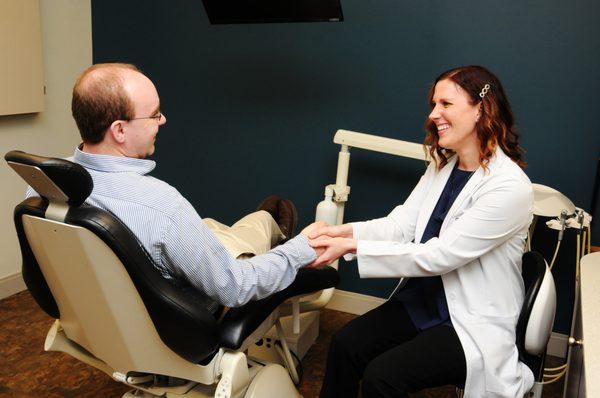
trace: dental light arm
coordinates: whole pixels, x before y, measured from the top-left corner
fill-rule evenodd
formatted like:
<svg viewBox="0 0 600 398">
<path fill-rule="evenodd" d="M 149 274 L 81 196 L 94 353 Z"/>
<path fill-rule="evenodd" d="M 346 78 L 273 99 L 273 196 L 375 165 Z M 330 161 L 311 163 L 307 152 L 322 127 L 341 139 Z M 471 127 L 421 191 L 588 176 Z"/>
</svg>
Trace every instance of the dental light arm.
<svg viewBox="0 0 600 398">
<path fill-rule="evenodd" d="M 338 225 L 343 223 L 345 203 L 348 199 L 350 188 L 347 184 L 350 158 L 350 148 L 355 148 L 420 160 L 430 160 L 428 154 L 422 144 L 383 137 L 340 129 L 336 133 L 333 139 L 334 143 L 341 145 L 340 151 L 338 155 L 338 163 L 335 184 L 327 185 L 333 192 L 333 200 L 337 207 L 337 214 L 335 218 Z M 316 310 L 326 306 L 333 296 L 334 289 L 330 288 L 322 291 L 320 295 L 315 299 L 310 298 L 306 301 L 300 301 L 300 312 L 304 312 Z M 338 260 L 329 265 L 336 269 L 338 268 Z"/>
<path fill-rule="evenodd" d="M 336 133 L 334 137 L 334 143 L 339 144 L 343 146 L 357 148 L 404 157 L 422 160 L 430 160 L 424 149 L 423 145 L 411 142 L 394 139 L 340 129 Z"/>
</svg>

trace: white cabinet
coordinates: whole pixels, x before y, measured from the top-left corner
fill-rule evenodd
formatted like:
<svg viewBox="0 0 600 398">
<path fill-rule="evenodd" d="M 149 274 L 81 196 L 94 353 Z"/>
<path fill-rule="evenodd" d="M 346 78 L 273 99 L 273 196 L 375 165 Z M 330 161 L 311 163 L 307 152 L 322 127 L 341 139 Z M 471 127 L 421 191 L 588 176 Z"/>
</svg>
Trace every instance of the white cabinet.
<svg viewBox="0 0 600 398">
<path fill-rule="evenodd" d="M 572 338 L 582 341 L 582 345 L 578 344 L 570 348 L 569 363 L 569 371 L 565 387 L 565 397 L 570 398 L 590 397 L 591 398 L 600 397 L 600 288 L 600 252 L 585 255 L 580 261 L 580 273 L 579 288 L 576 292 L 579 298 L 575 317 Z"/>
<path fill-rule="evenodd" d="M 40 112 L 44 110 L 44 88 L 39 0 L 0 0 L 0 115 L 7 115 Z"/>
</svg>

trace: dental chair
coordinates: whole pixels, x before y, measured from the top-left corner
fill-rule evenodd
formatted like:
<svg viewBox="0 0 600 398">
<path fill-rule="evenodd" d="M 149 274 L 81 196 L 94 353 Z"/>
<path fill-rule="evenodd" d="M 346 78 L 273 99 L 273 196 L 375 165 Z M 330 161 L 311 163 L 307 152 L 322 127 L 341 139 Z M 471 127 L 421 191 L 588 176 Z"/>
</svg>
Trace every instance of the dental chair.
<svg viewBox="0 0 600 398">
<path fill-rule="evenodd" d="M 516 330 L 516 344 L 519 354 L 519 359 L 532 370 L 535 378 L 534 385 L 525 397 L 541 398 L 542 394 L 544 368 L 547 345 L 551 335 L 556 307 L 556 291 L 553 276 L 543 256 L 537 252 L 525 252 L 522 258 L 522 274 L 525 291 L 525 296 Z M 461 388 L 457 388 L 457 397 L 462 398 L 464 393 Z"/>
<path fill-rule="evenodd" d="M 242 307 L 229 309 L 220 319 L 202 304 L 208 299 L 203 293 L 188 286 L 183 288 L 162 276 L 143 247 L 125 225 L 107 211 L 84 204 L 93 187 L 92 179 L 84 168 L 67 160 L 37 156 L 18 151 L 11 151 L 4 157 L 9 164 L 40 196 L 26 199 L 15 207 L 14 219 L 23 259 L 22 274 L 30 293 L 41 308 L 55 320 L 47 335 L 44 350 L 65 352 L 134 388 L 123 397 L 243 397 L 247 398 L 274 397 L 300 397 L 289 374 L 295 375 L 295 366 L 284 338 L 274 342 L 285 355 L 287 371 L 282 365 L 261 363 L 246 357 L 244 351 L 259 340 L 274 324 L 280 331 L 279 308 L 286 300 L 335 286 L 339 280 L 337 271 L 329 267 L 318 269 L 301 269 L 289 287 L 267 298 L 252 302 Z"/>
</svg>

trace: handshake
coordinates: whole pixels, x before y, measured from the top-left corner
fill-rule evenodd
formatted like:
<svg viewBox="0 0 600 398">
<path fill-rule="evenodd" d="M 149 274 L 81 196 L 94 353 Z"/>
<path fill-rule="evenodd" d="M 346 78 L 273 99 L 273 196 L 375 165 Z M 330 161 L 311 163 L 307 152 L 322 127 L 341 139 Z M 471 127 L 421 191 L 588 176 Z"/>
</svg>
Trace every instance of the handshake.
<svg viewBox="0 0 600 398">
<path fill-rule="evenodd" d="M 302 230 L 301 234 L 306 236 L 309 240 L 309 245 L 314 249 L 317 254 L 317 259 L 312 263 L 307 267 L 316 267 L 329 264 L 348 253 L 356 253 L 357 242 L 353 237 L 353 230 L 350 224 L 337 225 L 331 226 L 320 220 L 309 225 Z"/>
</svg>

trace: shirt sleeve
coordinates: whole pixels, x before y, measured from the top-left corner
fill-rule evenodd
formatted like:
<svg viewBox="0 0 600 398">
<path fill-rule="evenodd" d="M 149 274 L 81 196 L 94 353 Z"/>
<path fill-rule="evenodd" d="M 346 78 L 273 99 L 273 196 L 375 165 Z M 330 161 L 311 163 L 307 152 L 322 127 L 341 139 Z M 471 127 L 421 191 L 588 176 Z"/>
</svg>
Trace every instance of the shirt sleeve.
<svg viewBox="0 0 600 398">
<path fill-rule="evenodd" d="M 298 269 L 316 259 L 316 253 L 308 244 L 308 240 L 303 234 L 296 237 L 264 254 L 247 259 L 240 260 L 233 258 L 201 219 L 189 202 L 182 198 L 182 203 L 168 227 L 160 244 L 162 252 L 161 258 L 163 265 L 177 277 L 184 277 L 194 286 L 204 292 L 214 300 L 225 306 L 234 307 L 240 306 L 252 300 L 261 299 L 285 288 L 294 280 Z"/>
<path fill-rule="evenodd" d="M 447 273 L 476 259 L 498 246 L 531 223 L 533 197 L 531 185 L 523 180 L 508 177 L 489 185 L 494 185 L 479 194 L 469 208 L 445 230 L 439 236 L 421 244 L 387 241 L 359 240 L 357 247 L 358 266 L 361 277 L 413 277 L 439 275 Z"/>
</svg>

